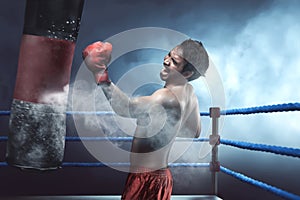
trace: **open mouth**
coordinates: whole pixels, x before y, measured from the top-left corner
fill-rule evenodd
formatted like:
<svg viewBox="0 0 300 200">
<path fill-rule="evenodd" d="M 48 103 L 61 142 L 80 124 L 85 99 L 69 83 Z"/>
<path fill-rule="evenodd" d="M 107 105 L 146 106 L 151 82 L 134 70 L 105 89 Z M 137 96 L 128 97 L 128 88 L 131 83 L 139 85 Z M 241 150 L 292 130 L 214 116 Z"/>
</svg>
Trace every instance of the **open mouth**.
<svg viewBox="0 0 300 200">
<path fill-rule="evenodd" d="M 167 75 L 169 72 L 169 70 L 164 67 L 161 71 L 162 76 L 163 75 Z"/>
</svg>

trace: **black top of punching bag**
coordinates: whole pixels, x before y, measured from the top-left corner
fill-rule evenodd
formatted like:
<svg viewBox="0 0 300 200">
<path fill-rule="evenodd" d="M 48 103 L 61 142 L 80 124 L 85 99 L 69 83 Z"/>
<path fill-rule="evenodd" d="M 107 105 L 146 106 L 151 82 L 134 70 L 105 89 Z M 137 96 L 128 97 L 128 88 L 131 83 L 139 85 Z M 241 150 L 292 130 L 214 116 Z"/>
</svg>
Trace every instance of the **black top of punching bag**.
<svg viewBox="0 0 300 200">
<path fill-rule="evenodd" d="M 23 34 L 26 34 L 42 36 L 67 40 L 76 41 L 78 34 L 81 18 L 83 8 L 84 0 L 27 0 L 26 5 L 25 16 L 25 20 L 24 25 Z"/>
</svg>

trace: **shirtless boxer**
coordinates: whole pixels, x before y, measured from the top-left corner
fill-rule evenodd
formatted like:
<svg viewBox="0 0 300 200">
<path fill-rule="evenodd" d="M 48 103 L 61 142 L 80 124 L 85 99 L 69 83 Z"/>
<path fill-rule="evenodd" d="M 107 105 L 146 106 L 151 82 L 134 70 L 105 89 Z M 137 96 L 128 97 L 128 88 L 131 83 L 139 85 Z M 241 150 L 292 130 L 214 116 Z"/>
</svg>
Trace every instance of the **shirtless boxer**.
<svg viewBox="0 0 300 200">
<path fill-rule="evenodd" d="M 125 188 L 122 197 L 125 200 L 168 200 L 171 196 L 173 184 L 172 176 L 168 166 L 168 156 L 173 143 L 176 137 L 199 137 L 201 128 L 198 101 L 192 86 L 188 82 L 204 75 L 208 67 L 209 62 L 208 55 L 201 42 L 195 41 L 190 39 L 184 41 L 169 52 L 165 57 L 163 63 L 163 67 L 160 73 L 160 77 L 165 83 L 164 88 L 158 90 L 149 96 L 134 97 L 132 98 L 123 93 L 120 89 L 109 80 L 107 65 L 109 63 L 112 47 L 110 43 L 96 42 L 86 47 L 83 53 L 83 57 L 88 68 L 94 75 L 95 81 L 102 89 L 116 114 L 124 117 L 137 118 L 137 124 L 131 148 L 130 167 L 130 172 L 127 178 Z"/>
</svg>

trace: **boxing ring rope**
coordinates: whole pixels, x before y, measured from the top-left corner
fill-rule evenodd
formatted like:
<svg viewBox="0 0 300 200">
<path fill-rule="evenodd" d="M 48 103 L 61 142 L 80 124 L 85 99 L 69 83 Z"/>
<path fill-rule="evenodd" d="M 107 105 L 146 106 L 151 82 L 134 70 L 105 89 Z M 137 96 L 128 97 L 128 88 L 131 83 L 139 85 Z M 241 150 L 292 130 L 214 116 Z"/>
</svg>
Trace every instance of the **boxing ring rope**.
<svg viewBox="0 0 300 200">
<path fill-rule="evenodd" d="M 300 158 L 300 149 L 295 148 L 291 148 L 278 146 L 261 144 L 251 143 L 239 141 L 235 141 L 231 140 L 221 139 L 220 142 L 222 144 L 231 146 L 243 149 L 259 151 L 268 152 L 276 154 L 289 156 L 296 157 Z"/>
<path fill-rule="evenodd" d="M 214 114 L 214 108 L 210 108 L 210 112 L 201 112 L 200 115 L 205 116 L 210 116 L 212 119 L 212 135 L 208 138 L 197 138 L 192 140 L 196 142 L 209 142 L 212 146 L 212 161 L 209 163 L 170 163 L 169 167 L 209 167 L 212 173 L 213 189 L 213 193 L 217 195 L 217 176 L 216 172 L 220 171 L 239 180 L 258 187 L 279 196 L 287 199 L 300 200 L 300 196 L 275 187 L 261 181 L 256 180 L 238 172 L 233 171 L 219 164 L 218 159 L 218 145 L 221 144 L 249 150 L 267 152 L 287 156 L 300 158 L 300 149 L 270 145 L 250 143 L 246 142 L 221 139 L 218 133 L 218 118 L 222 115 L 242 115 L 262 113 L 283 112 L 296 111 L 300 111 L 300 103 L 285 103 L 287 104 L 268 105 L 264 106 L 244 108 L 224 110 L 216 110 L 220 113 Z M 79 141 L 83 140 L 94 141 L 102 141 L 107 140 L 128 142 L 132 141 L 132 137 L 70 137 L 66 136 L 66 141 Z M 107 163 L 101 163 L 95 162 L 91 163 L 83 162 L 63 162 L 62 167 L 103 167 L 107 166 Z M 66 113 L 70 115 L 79 114 L 87 114 L 108 115 L 115 114 L 111 112 L 77 112 L 72 111 Z M 129 163 L 108 163 L 112 166 L 129 166 Z M 0 111 L 0 115 L 9 115 L 11 111 Z M 7 141 L 7 136 L 0 136 L 0 142 Z M 0 162 L 0 167 L 8 166 L 7 162 Z M 177 141 L 184 141 L 184 138 L 178 138 Z"/>
<path fill-rule="evenodd" d="M 243 149 L 259 151 L 272 153 L 282 155 L 300 158 L 300 149 L 295 148 L 291 148 L 278 146 L 261 144 L 251 143 L 239 141 L 228 140 L 224 139 L 220 139 L 220 143 L 226 145 L 235 147 Z M 107 141 L 107 140 L 111 141 L 128 142 L 132 141 L 132 137 L 107 137 L 109 138 L 103 137 L 77 137 L 75 136 L 73 137 L 68 136 L 64 139 L 67 141 Z M 197 142 L 205 142 L 210 140 L 207 138 L 195 138 L 197 139 L 192 139 L 192 141 Z M 6 136 L 0 136 L 0 142 L 3 141 L 7 141 L 8 137 Z M 183 138 L 179 138 L 175 140 L 178 141 L 183 141 L 187 140 L 191 141 L 188 139 Z"/>
<path fill-rule="evenodd" d="M 300 198 L 300 196 L 293 194 L 281 189 L 275 187 L 270 185 L 254 179 L 246 176 L 240 173 L 236 172 L 233 171 L 222 166 L 220 168 L 222 172 L 232 176 L 237 179 L 244 182 L 248 183 L 261 188 L 277 195 L 284 198 L 294 200 L 299 200 Z"/>
<path fill-rule="evenodd" d="M 118 167 L 126 167 L 130 166 L 130 163 L 111 163 L 93 162 L 63 162 L 62 165 L 62 167 L 105 167 L 109 166 Z M 168 166 L 172 168 L 183 167 L 198 167 L 196 168 L 203 167 L 209 167 L 209 163 L 169 163 L 169 165 Z M 4 167 L 9 165 L 5 162 L 0 162 L 0 168 L 1 166 Z"/>
<path fill-rule="evenodd" d="M 254 107 L 244 108 L 233 109 L 223 110 L 221 111 L 221 115 L 241 115 L 263 113 L 282 112 L 296 111 L 300 111 L 300 102 L 295 102 L 297 103 L 287 103 L 281 104 L 267 105 Z M 103 111 L 94 112 L 80 111 L 67 111 L 66 114 L 71 115 L 82 114 L 86 115 L 87 114 L 106 115 L 111 115 L 115 114 L 113 112 Z M 0 115 L 10 115 L 10 111 L 4 110 L 0 111 Z M 209 116 L 209 112 L 200 112 L 201 117 L 202 116 Z"/>
<path fill-rule="evenodd" d="M 280 112 L 299 111 L 300 111 L 300 103 L 298 102 L 294 103 L 286 103 L 282 104 L 266 105 L 262 106 L 245 108 L 231 109 L 221 111 L 221 115 L 243 115 L 252 114 L 265 113 Z"/>
</svg>

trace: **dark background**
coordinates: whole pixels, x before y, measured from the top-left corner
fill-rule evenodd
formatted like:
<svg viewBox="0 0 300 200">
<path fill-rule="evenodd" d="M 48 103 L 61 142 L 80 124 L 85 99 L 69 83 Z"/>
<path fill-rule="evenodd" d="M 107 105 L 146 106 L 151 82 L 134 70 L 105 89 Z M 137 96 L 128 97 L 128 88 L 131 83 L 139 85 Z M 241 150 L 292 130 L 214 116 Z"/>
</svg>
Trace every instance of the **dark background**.
<svg viewBox="0 0 300 200">
<path fill-rule="evenodd" d="M 71 78 L 71 84 L 81 63 L 81 51 L 88 44 L 97 40 L 103 40 L 118 33 L 129 29 L 148 26 L 169 28 L 186 34 L 203 41 L 209 50 L 230 44 L 233 40 L 235 34 L 252 18 L 262 13 L 276 3 L 276 1 L 264 0 L 255 0 L 239 1 L 235 0 L 219 1 L 198 1 L 194 0 L 186 1 L 162 1 L 155 0 L 151 1 L 120 1 L 115 0 L 97 1 L 86 0 L 82 17 L 81 25 L 73 62 Z M 22 171 L 12 167 L 0 167 L 0 195 L 86 195 L 121 194 L 127 173 L 108 168 L 81 168 L 65 167 L 56 171 L 40 172 Z M 246 152 L 228 147 L 220 147 L 220 158 L 222 165 L 227 166 L 232 169 L 257 178 L 270 184 L 300 195 L 299 190 L 300 165 L 298 159 L 285 157 L 264 153 Z M 1 47 L 0 102 L 0 110 L 10 110 L 16 76 L 20 41 L 22 33 L 25 5 L 25 1 L 14 0 L 0 2 Z M 184 168 L 180 169 L 172 169 L 174 176 L 174 194 L 211 194 L 209 170 L 205 169 Z M 282 199 L 274 195 L 255 187 L 239 181 L 223 173 L 219 173 L 219 196 L 224 199 Z M 65 161 L 75 161 L 89 162 L 96 161 L 87 151 L 80 142 L 66 142 Z M 9 116 L 0 116 L 0 134 L 5 136 L 8 132 L 8 122 Z M 67 135 L 76 135 L 72 117 L 67 118 Z M 0 162 L 5 160 L 5 142 L 0 142 Z"/>
</svg>

